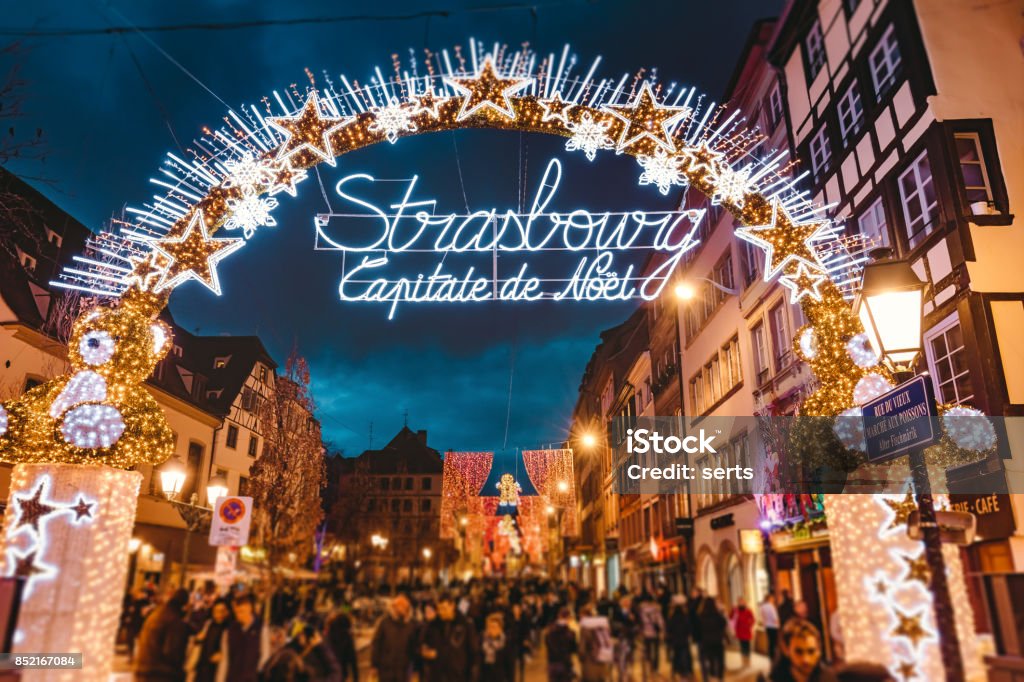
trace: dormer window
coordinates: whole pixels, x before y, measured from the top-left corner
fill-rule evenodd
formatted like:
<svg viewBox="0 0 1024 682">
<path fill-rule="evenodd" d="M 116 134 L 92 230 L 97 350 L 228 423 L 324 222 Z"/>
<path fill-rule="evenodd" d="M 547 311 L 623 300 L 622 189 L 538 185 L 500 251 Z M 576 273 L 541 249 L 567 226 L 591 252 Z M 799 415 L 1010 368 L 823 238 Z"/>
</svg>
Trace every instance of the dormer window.
<svg viewBox="0 0 1024 682">
<path fill-rule="evenodd" d="M 48 242 L 58 248 L 60 248 L 62 244 L 62 236 L 49 228 L 45 228 Z"/>
<path fill-rule="evenodd" d="M 172 349 L 172 353 L 175 357 L 179 358 L 183 358 L 183 348 L 179 345 L 175 344 Z"/>
<path fill-rule="evenodd" d="M 25 270 L 31 273 L 35 270 L 37 263 L 36 259 L 32 256 L 24 252 L 19 248 L 17 252 L 20 263 Z"/>
<path fill-rule="evenodd" d="M 214 363 L 214 369 L 222 369 L 226 368 L 230 360 L 231 356 L 227 355 L 228 356 L 219 356 L 215 358 Z"/>
</svg>

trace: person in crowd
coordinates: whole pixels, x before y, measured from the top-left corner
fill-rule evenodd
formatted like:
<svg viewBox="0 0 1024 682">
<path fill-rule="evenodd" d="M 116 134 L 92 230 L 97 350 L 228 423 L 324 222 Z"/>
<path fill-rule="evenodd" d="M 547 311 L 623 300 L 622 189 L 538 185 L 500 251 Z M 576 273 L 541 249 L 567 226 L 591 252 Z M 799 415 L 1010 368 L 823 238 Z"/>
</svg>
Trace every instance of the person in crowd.
<svg viewBox="0 0 1024 682">
<path fill-rule="evenodd" d="M 690 622 L 690 626 L 691 636 L 697 650 L 699 664 L 701 671 L 701 680 L 707 680 L 707 672 L 704 666 L 705 660 L 700 654 L 702 635 L 700 624 L 700 615 L 705 597 L 702 590 L 695 586 L 691 592 L 691 597 L 688 606 L 688 614 Z"/>
<path fill-rule="evenodd" d="M 625 591 L 620 598 L 612 625 L 614 635 L 616 639 L 615 648 L 615 662 L 619 681 L 623 682 L 631 677 L 629 670 L 632 665 L 635 644 L 639 631 L 638 623 L 632 607 L 632 598 Z"/>
<path fill-rule="evenodd" d="M 328 621 L 326 627 L 326 640 L 341 669 L 341 682 L 358 682 L 359 678 L 358 665 L 354 636 L 352 630 L 352 621 L 348 614 L 339 609 L 334 614 Z"/>
<path fill-rule="evenodd" d="M 189 662 L 194 664 L 190 682 L 218 682 L 226 673 L 226 660 L 224 654 L 224 637 L 230 625 L 230 611 L 227 603 L 222 600 L 216 600 L 209 609 L 210 616 L 193 639 L 192 645 L 193 649 L 189 654 Z"/>
<path fill-rule="evenodd" d="M 468 619 L 457 611 L 455 599 L 450 593 L 441 594 L 437 603 L 438 617 L 427 626 L 420 649 L 420 653 L 424 661 L 424 677 L 429 682 L 461 682 L 474 679 L 478 670 L 477 656 L 478 648 L 476 632 Z"/>
<path fill-rule="evenodd" d="M 701 637 L 699 649 L 702 670 L 706 670 L 706 675 L 703 679 L 708 681 L 715 680 L 720 682 L 724 679 L 725 667 L 725 646 L 728 622 L 718 601 L 708 596 L 703 601 L 699 617 L 699 625 L 701 632 Z"/>
<path fill-rule="evenodd" d="M 795 604 L 793 599 L 789 590 L 785 589 L 781 591 L 781 599 L 778 608 L 778 612 L 780 624 L 780 628 L 785 626 L 788 621 L 795 616 Z"/>
<path fill-rule="evenodd" d="M 341 682 L 341 669 L 329 646 L 325 644 L 318 628 L 312 624 L 304 624 L 296 635 L 296 642 L 299 647 L 304 675 L 307 682 Z"/>
<path fill-rule="evenodd" d="M 776 658 L 777 650 L 778 637 L 780 625 L 780 616 L 779 611 L 776 605 L 776 598 L 773 592 L 769 592 L 765 597 L 759 607 L 760 620 L 765 629 L 767 642 L 768 655 L 769 661 L 774 662 Z"/>
<path fill-rule="evenodd" d="M 600 682 L 609 679 L 611 667 L 614 661 L 614 646 L 609 619 L 605 616 L 597 613 L 593 605 L 582 606 L 579 623 L 579 657 L 581 664 L 581 675 L 583 682 Z"/>
<path fill-rule="evenodd" d="M 739 643 L 744 668 L 750 667 L 751 661 L 751 649 L 756 619 L 752 610 L 748 608 L 744 597 L 739 597 L 730 615 L 730 621 L 733 632 Z"/>
<path fill-rule="evenodd" d="M 545 635 L 545 644 L 548 659 L 547 668 L 549 682 L 571 682 L 575 677 L 573 658 L 577 653 L 578 648 L 576 636 L 571 627 L 571 613 L 569 608 L 562 606 L 558 612 L 556 621 L 550 625 Z"/>
<path fill-rule="evenodd" d="M 128 651 L 128 658 L 129 662 L 133 661 L 135 644 L 147 616 L 154 607 L 150 594 L 143 587 L 130 592 L 126 596 L 122 616 L 122 626 Z"/>
<path fill-rule="evenodd" d="M 185 678 L 184 664 L 187 646 L 191 632 L 185 618 L 185 611 L 189 598 L 187 590 L 177 589 L 166 602 L 153 610 L 145 619 L 138 640 L 134 664 L 135 679 L 140 682 L 182 682 Z"/>
<path fill-rule="evenodd" d="M 409 679 L 414 645 L 416 641 L 416 625 L 411 622 L 412 604 L 406 595 L 400 594 L 390 601 L 388 611 L 378 622 L 371 644 L 371 665 L 375 669 L 379 682 L 404 682 Z"/>
<path fill-rule="evenodd" d="M 690 647 L 691 635 L 691 625 L 685 597 L 681 594 L 673 597 L 668 620 L 666 626 L 666 638 L 668 650 L 671 657 L 672 674 L 674 679 L 689 680 L 693 673 L 693 665 Z"/>
<path fill-rule="evenodd" d="M 280 626 L 270 626 L 268 642 L 272 653 L 261 668 L 259 678 L 260 682 L 298 682 L 302 679 L 304 672 L 301 657 L 296 643 L 288 641 L 284 628 Z"/>
<path fill-rule="evenodd" d="M 526 658 L 532 647 L 531 642 L 532 620 L 522 601 L 517 601 L 512 603 L 510 610 L 510 615 L 506 623 L 506 630 L 508 638 L 510 654 L 517 673 L 518 681 L 525 682 L 525 668 Z"/>
<path fill-rule="evenodd" d="M 781 656 L 772 668 L 768 679 L 772 682 L 837 682 L 838 678 L 822 661 L 822 640 L 819 630 L 809 621 L 799 618 L 792 618 L 782 628 L 780 639 Z"/>
<path fill-rule="evenodd" d="M 257 682 L 260 668 L 269 655 L 269 632 L 264 629 L 261 619 L 256 615 L 254 598 L 251 594 L 243 593 L 235 596 L 232 603 L 234 619 L 227 631 L 225 656 L 227 660 L 227 681 L 232 682 Z"/>
<path fill-rule="evenodd" d="M 639 608 L 639 617 L 640 633 L 643 640 L 644 652 L 644 660 L 650 671 L 658 671 L 660 663 L 660 642 L 665 629 L 661 606 L 650 593 L 644 592 Z"/>
<path fill-rule="evenodd" d="M 886 667 L 880 664 L 863 662 L 857 663 L 849 663 L 845 665 L 840 669 L 836 671 L 836 677 L 839 682 L 898 682 L 892 674 Z"/>
<path fill-rule="evenodd" d="M 515 663 L 504 623 L 504 618 L 501 613 L 493 613 L 486 617 L 484 630 L 481 640 L 481 660 L 482 680 L 489 682 L 514 682 L 515 668 Z"/>
</svg>

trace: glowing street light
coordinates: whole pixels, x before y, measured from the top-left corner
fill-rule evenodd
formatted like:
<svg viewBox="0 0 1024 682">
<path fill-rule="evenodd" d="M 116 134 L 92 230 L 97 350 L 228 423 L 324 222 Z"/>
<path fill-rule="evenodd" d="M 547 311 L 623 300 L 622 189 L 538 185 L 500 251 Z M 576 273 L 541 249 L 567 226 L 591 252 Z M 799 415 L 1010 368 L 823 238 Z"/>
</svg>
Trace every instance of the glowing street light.
<svg viewBox="0 0 1024 682">
<path fill-rule="evenodd" d="M 567 481 L 562 480 L 557 483 L 557 488 L 558 492 L 563 493 L 567 493 L 569 490 L 569 485 Z"/>
<path fill-rule="evenodd" d="M 597 437 L 592 433 L 588 432 L 581 435 L 581 442 L 584 447 L 589 449 L 594 447 L 597 443 Z"/>
<path fill-rule="evenodd" d="M 207 496 L 207 503 L 211 506 L 215 504 L 217 500 L 228 495 L 228 488 L 226 478 L 222 475 L 217 475 L 209 480 L 206 488 Z"/>
<path fill-rule="evenodd" d="M 876 259 L 864 267 L 862 284 L 857 296 L 854 307 L 867 333 L 872 349 L 897 373 L 910 372 L 922 346 L 921 332 L 923 312 L 923 297 L 926 286 L 906 261 L 890 259 L 891 249 L 877 249 L 870 254 Z"/>
<path fill-rule="evenodd" d="M 426 560 L 430 560 L 432 556 L 432 550 L 428 547 L 424 547 L 422 551 L 423 558 Z"/>
<path fill-rule="evenodd" d="M 159 471 L 162 491 L 167 499 L 172 500 L 176 499 L 181 492 L 187 477 L 187 471 L 179 458 L 175 457 L 170 459 L 159 467 Z"/>
<path fill-rule="evenodd" d="M 676 298 L 682 301 L 687 301 L 692 300 L 696 295 L 696 291 L 691 284 L 684 282 L 680 282 L 675 286 L 674 291 Z"/>
</svg>

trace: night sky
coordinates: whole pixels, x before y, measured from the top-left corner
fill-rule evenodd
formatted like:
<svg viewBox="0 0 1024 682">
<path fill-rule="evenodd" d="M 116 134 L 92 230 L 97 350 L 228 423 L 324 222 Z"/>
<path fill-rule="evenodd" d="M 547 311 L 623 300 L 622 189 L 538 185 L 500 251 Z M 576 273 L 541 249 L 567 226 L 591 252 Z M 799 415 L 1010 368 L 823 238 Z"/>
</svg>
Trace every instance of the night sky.
<svg viewBox="0 0 1024 682">
<path fill-rule="evenodd" d="M 368 81 L 376 65 L 388 74 L 392 55 L 468 44 L 468 37 L 518 46 L 526 40 L 541 53 L 559 52 L 567 41 L 585 66 L 602 54 L 599 78 L 654 67 L 662 80 L 691 84 L 719 100 L 754 20 L 778 12 L 781 0 L 568 2 L 537 2 L 535 16 L 526 8 L 484 9 L 499 3 L 445 1 L 390 2 L 108 2 L 39 0 L 5 5 L 0 43 L 19 40 L 28 95 L 26 125 L 43 127 L 51 151 L 44 165 L 10 169 L 47 179 L 37 184 L 51 199 L 86 225 L 97 228 L 125 204 L 139 205 L 155 191 L 149 184 L 165 152 L 188 144 L 204 125 L 219 126 L 226 107 L 256 102 L 272 90 L 307 82 L 304 69 Z M 281 363 L 294 343 L 310 361 L 325 437 L 350 456 L 370 445 L 380 447 L 402 426 L 406 411 L 410 428 L 430 430 L 429 443 L 438 449 L 507 451 L 540 446 L 565 439 L 580 377 L 601 330 L 619 323 L 631 313 L 632 305 L 599 303 L 487 303 L 468 306 L 402 305 L 393 321 L 381 305 L 343 303 L 336 297 L 342 262 L 337 252 L 314 251 L 313 215 L 326 209 L 315 176 L 301 185 L 298 199 L 283 195 L 275 230 L 263 232 L 220 266 L 224 295 L 218 298 L 194 282 L 181 286 L 171 301 L 172 314 L 185 328 L 204 334 L 257 334 Z M 523 188 L 530 197 L 549 158 L 558 157 L 565 166 L 558 208 L 667 210 L 673 204 L 651 187 L 637 188 L 639 169 L 633 160 L 606 152 L 593 164 L 562 150 L 563 140 L 495 131 L 462 131 L 409 138 L 342 156 L 336 169 L 321 165 L 322 182 L 334 204 L 333 185 L 344 175 L 362 172 L 382 178 L 420 177 L 418 193 L 436 198 L 442 212 L 514 207 Z M 188 30 L 146 33 L 179 67 L 137 32 L 81 36 L 16 34 L 74 29 L 157 26 L 376 14 L 394 17 L 436 10 L 449 11 L 448 17 L 285 24 L 226 30 Z"/>
</svg>

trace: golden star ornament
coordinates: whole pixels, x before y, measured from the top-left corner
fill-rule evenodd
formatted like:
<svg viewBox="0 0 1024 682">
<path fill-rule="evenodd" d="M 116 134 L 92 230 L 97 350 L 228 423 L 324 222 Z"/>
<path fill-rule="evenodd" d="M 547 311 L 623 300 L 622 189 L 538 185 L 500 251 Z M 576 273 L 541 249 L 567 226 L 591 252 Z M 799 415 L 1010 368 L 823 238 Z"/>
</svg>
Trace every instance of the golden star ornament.
<svg viewBox="0 0 1024 682">
<path fill-rule="evenodd" d="M 286 159 L 301 151 L 307 151 L 332 166 L 336 165 L 335 154 L 330 138 L 333 132 L 349 124 L 356 119 L 348 117 L 323 116 L 319 98 L 315 90 L 311 90 L 302 108 L 293 116 L 267 117 L 267 122 L 284 134 L 285 139 L 277 150 L 277 160 Z"/>
<path fill-rule="evenodd" d="M 782 271 L 784 266 L 793 261 L 803 263 L 812 268 L 820 270 L 818 259 L 810 243 L 827 226 L 827 222 L 793 223 L 776 197 L 772 200 L 770 224 L 740 228 L 735 231 L 737 236 L 760 247 L 765 250 L 765 278 L 769 279 Z M 779 222 L 780 213 L 787 220 Z"/>
<path fill-rule="evenodd" d="M 640 91 L 628 105 L 604 105 L 603 110 L 625 123 L 616 148 L 619 153 L 642 140 L 651 140 L 659 147 L 674 153 L 675 147 L 669 130 L 673 125 L 689 115 L 690 109 L 686 107 L 659 105 L 650 83 L 645 80 Z"/>
<path fill-rule="evenodd" d="M 153 249 L 162 254 L 170 261 L 153 290 L 155 294 L 166 289 L 171 289 L 191 279 L 198 281 L 216 294 L 222 294 L 216 267 L 220 261 L 243 246 L 246 240 L 240 238 L 211 238 L 201 211 L 197 210 L 181 235 L 171 238 L 165 238 L 153 242 Z"/>
<path fill-rule="evenodd" d="M 517 118 L 510 96 L 533 83 L 533 78 L 503 78 L 499 76 L 491 56 L 487 56 L 477 75 L 470 77 L 453 77 L 445 78 L 445 82 L 454 87 L 463 94 L 461 108 L 455 120 L 461 121 L 475 114 L 489 114 L 512 120 Z"/>
</svg>

